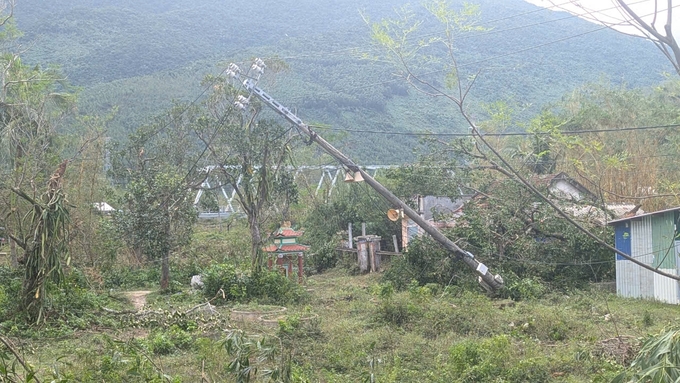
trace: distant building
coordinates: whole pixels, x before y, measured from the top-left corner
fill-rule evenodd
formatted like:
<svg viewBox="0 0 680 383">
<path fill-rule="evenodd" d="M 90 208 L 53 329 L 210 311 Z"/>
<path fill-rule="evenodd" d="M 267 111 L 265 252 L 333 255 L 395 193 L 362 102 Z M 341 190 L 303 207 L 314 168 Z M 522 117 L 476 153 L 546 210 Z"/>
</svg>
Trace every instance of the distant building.
<svg viewBox="0 0 680 383">
<path fill-rule="evenodd" d="M 537 175 L 530 179 L 535 186 L 543 186 L 547 188 L 550 196 L 560 200 L 568 200 L 576 202 L 585 201 L 591 201 L 596 200 L 596 196 L 580 183 L 563 172 L 555 174 Z"/>
<path fill-rule="evenodd" d="M 677 223 L 680 218 L 680 207 L 610 221 L 609 224 L 615 228 L 615 248 L 643 263 L 658 269 L 668 274 L 679 275 L 678 270 L 680 263 L 680 244 L 678 227 Z M 616 253 L 616 279 L 617 295 L 625 297 L 651 299 L 673 304 L 680 304 L 680 284 L 676 280 L 657 274 L 638 265 Z"/>
<path fill-rule="evenodd" d="M 561 209 L 577 218 L 597 224 L 604 225 L 612 219 L 637 216 L 644 213 L 639 206 L 623 203 L 608 203 L 603 207 L 595 205 L 596 196 L 580 183 L 563 172 L 555 174 L 537 175 L 530 178 L 530 182 L 537 187 L 547 189 L 547 197 L 558 203 Z M 466 195 L 453 199 L 442 196 L 417 196 L 417 210 L 421 216 L 433 226 L 440 228 L 447 228 L 454 227 L 459 219 L 464 215 L 463 210 L 465 204 L 470 200 L 481 201 L 486 200 L 487 194 L 477 193 L 476 194 Z M 414 221 L 406 217 L 402 217 L 402 247 L 406 248 L 410 240 L 425 233 Z M 496 181 L 495 185 L 489 189 L 493 190 L 503 185 L 502 181 Z"/>
<path fill-rule="evenodd" d="M 418 208 L 417 209 L 418 213 L 431 225 L 440 229 L 455 226 L 456 220 L 463 215 L 463 207 L 465 203 L 471 199 L 474 195 L 468 195 L 462 196 L 454 200 L 448 197 L 442 196 L 426 196 L 418 195 L 416 198 Z M 410 240 L 425 233 L 414 221 L 407 217 L 402 217 L 402 248 L 406 248 Z"/>
</svg>

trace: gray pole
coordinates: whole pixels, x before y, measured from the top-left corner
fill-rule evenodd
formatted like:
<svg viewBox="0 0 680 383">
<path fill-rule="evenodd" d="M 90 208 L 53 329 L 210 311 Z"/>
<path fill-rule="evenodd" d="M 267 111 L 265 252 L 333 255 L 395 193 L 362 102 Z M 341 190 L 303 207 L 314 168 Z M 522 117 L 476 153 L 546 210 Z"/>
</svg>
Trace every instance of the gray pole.
<svg viewBox="0 0 680 383">
<path fill-rule="evenodd" d="M 310 142 L 314 142 L 343 165 L 355 173 L 359 172 L 366 182 L 371 187 L 393 205 L 403 210 L 405 215 L 411 219 L 434 239 L 441 244 L 448 250 L 460 257 L 468 266 L 477 272 L 481 284 L 492 290 L 503 288 L 503 280 L 500 275 L 493 275 L 484 264 L 476 260 L 473 254 L 462 249 L 452 241 L 442 234 L 438 229 L 431 225 L 420 215 L 382 185 L 350 159 L 311 129 L 298 117 L 287 108 L 281 105 L 261 89 L 257 88 L 251 79 L 247 79 L 242 83 L 245 87 L 271 108 L 300 129 L 303 133 L 309 137 Z"/>
</svg>

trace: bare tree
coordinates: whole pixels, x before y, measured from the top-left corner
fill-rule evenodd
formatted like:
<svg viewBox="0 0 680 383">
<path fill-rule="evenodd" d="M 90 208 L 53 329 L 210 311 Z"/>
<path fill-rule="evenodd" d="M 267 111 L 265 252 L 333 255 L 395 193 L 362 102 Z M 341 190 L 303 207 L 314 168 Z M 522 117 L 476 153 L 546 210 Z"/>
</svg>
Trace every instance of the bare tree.
<svg viewBox="0 0 680 383">
<path fill-rule="evenodd" d="M 673 66 L 676 72 L 680 75 L 680 47 L 673 31 L 673 10 L 680 5 L 673 6 L 673 0 L 649 0 L 645 1 L 611 0 L 609 5 L 592 6 L 592 2 L 585 2 L 577 0 L 563 1 L 546 0 L 555 8 L 569 12 L 589 21 L 606 26 L 621 33 L 651 41 L 663 54 Z M 538 5 L 547 1 L 533 1 Z M 583 3 L 590 3 L 588 6 Z"/>
</svg>

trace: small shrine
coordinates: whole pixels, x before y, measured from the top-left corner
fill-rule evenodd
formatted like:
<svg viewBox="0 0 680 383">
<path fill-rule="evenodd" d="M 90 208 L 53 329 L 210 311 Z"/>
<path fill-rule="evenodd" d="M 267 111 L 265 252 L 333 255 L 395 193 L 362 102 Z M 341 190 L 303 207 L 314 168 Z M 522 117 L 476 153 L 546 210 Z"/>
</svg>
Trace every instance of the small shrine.
<svg viewBox="0 0 680 383">
<path fill-rule="evenodd" d="M 298 239 L 304 232 L 302 231 L 296 231 L 291 228 L 290 222 L 284 222 L 282 226 L 277 230 L 273 238 L 273 244 L 264 248 L 265 252 L 269 253 L 267 264 L 270 271 L 274 266 L 274 257 L 276 260 L 276 268 L 282 271 L 286 276 L 290 278 L 297 272 L 298 282 L 302 284 L 304 273 L 304 251 L 308 250 L 309 246 L 297 243 Z"/>
</svg>

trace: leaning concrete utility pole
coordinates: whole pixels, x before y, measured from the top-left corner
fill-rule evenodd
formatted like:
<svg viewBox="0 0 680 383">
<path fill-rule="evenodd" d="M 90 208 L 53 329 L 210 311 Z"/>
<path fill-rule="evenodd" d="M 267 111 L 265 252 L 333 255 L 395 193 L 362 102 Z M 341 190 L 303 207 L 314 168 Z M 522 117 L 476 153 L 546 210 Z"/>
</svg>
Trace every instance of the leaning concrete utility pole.
<svg viewBox="0 0 680 383">
<path fill-rule="evenodd" d="M 230 64 L 226 73 L 233 78 L 239 81 L 249 93 L 249 97 L 239 96 L 234 105 L 244 110 L 252 95 L 254 95 L 272 109 L 298 128 L 303 133 L 308 136 L 311 142 L 315 142 L 326 152 L 355 174 L 360 174 L 363 180 L 390 203 L 403 211 L 405 215 L 412 220 L 435 240 L 441 244 L 448 250 L 459 257 L 472 269 L 478 274 L 478 282 L 489 291 L 495 291 L 503 287 L 503 280 L 500 275 L 489 272 L 488 267 L 476 259 L 472 253 L 464 250 L 449 239 L 406 204 L 361 168 L 348 157 L 342 153 L 325 140 L 288 109 L 255 85 L 267 67 L 261 59 L 256 59 L 248 71 L 244 74 L 236 64 Z M 254 77 L 248 74 L 254 72 Z"/>
</svg>

